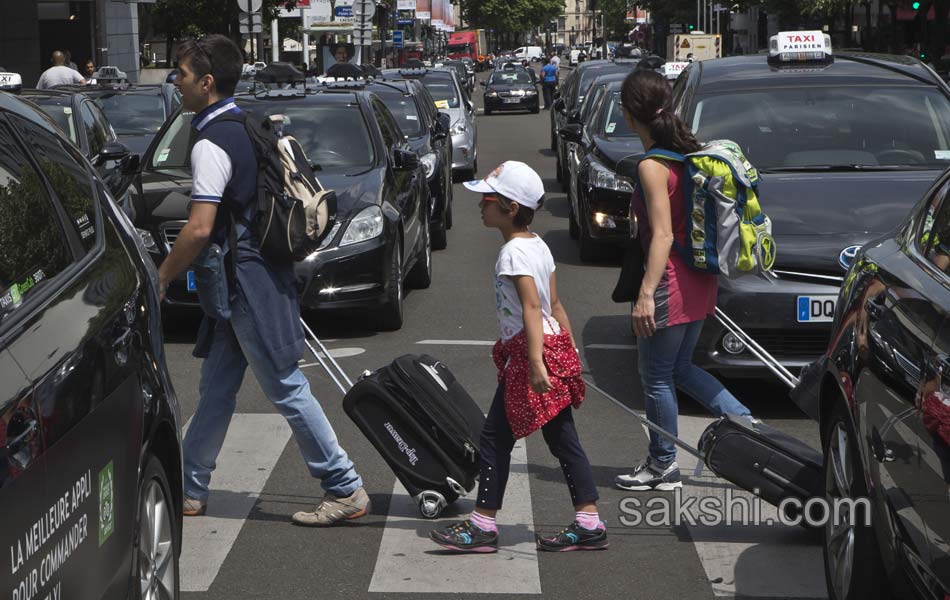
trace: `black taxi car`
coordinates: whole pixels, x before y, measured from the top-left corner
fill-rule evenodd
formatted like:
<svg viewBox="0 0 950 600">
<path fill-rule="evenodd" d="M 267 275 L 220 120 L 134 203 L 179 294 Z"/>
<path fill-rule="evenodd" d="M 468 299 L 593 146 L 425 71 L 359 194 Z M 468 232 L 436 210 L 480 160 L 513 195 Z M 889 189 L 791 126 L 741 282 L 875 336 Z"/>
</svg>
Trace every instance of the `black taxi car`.
<svg viewBox="0 0 950 600">
<path fill-rule="evenodd" d="M 138 167 L 138 159 L 133 157 L 128 147 L 120 141 L 112 125 L 99 106 L 88 96 L 83 93 L 67 89 L 50 89 L 46 90 L 24 89 L 20 95 L 35 104 L 52 119 L 95 167 L 115 197 L 124 196 L 129 182 L 129 174 Z"/>
<path fill-rule="evenodd" d="M 493 112 L 504 110 L 527 110 L 532 113 L 538 113 L 540 109 L 540 102 L 536 80 L 532 77 L 531 70 L 522 66 L 511 63 L 506 63 L 503 68 L 494 70 L 487 81 L 481 83 L 485 86 L 484 99 L 484 114 L 489 116 Z"/>
<path fill-rule="evenodd" d="M 404 283 L 423 289 L 431 283 L 432 263 L 428 187 L 424 168 L 393 115 L 380 98 L 357 81 L 303 88 L 294 80 L 282 88 L 236 97 L 236 104 L 254 119 L 283 114 L 284 132 L 295 137 L 306 152 L 320 185 L 337 193 L 336 224 L 317 251 L 296 265 L 300 304 L 304 308 L 363 311 L 379 329 L 400 329 L 403 319 Z M 180 111 L 165 126 L 143 158 L 143 168 L 136 185 L 136 211 L 144 216 L 137 224 L 153 258 L 159 264 L 167 255 L 188 217 L 191 187 L 190 150 L 191 113 Z M 169 305 L 198 305 L 192 276 L 186 273 L 170 284 L 165 297 Z"/>
<path fill-rule="evenodd" d="M 10 561 L 0 573 L 0 589 L 13 598 L 73 597 L 79 599 L 178 598 L 178 561 L 181 545 L 182 479 L 179 408 L 166 366 L 161 328 L 157 272 L 125 214 L 118 208 L 96 170 L 44 113 L 19 98 L 0 92 L 0 512 L 3 516 L 0 541 Z"/>
<path fill-rule="evenodd" d="M 817 395 L 803 396 L 802 409 L 819 420 L 824 450 L 825 494 L 835 518 L 824 527 L 824 561 L 830 599 L 885 598 L 942 600 L 950 595 L 950 427 L 950 175 L 950 169 L 923 196 L 895 231 L 868 243 L 856 255 L 838 296 L 831 341 L 824 359 L 815 365 Z M 871 511 L 860 511 L 855 522 L 849 518 L 853 513 L 849 501 L 869 500 Z"/>
<path fill-rule="evenodd" d="M 96 85 L 76 86 L 58 86 L 57 90 L 69 89 L 76 92 L 81 92 L 93 99 L 103 112 L 115 131 L 118 140 L 134 153 L 143 154 L 168 117 L 181 105 L 181 95 L 174 84 L 167 83 L 150 85 L 146 84 L 132 84 L 125 82 L 112 82 L 99 79 Z"/>
<path fill-rule="evenodd" d="M 893 229 L 950 162 L 950 88 L 920 61 L 912 57 L 835 52 L 821 32 L 783 32 L 773 38 L 771 55 L 748 55 L 693 63 L 678 77 L 673 90 L 674 109 L 701 140 L 729 139 L 738 143 L 761 175 L 760 196 L 763 210 L 771 219 L 778 251 L 774 269 L 769 277 L 720 278 L 718 305 L 786 367 L 798 368 L 814 360 L 826 347 L 841 281 L 858 247 Z M 711 321 L 704 329 L 694 357 L 698 365 L 734 376 L 758 376 L 765 373 L 761 363 L 731 334 Z M 784 41 L 807 37 L 821 49 L 812 51 L 788 50 Z"/>
<path fill-rule="evenodd" d="M 366 88 L 376 94 L 390 110 L 406 137 L 408 142 L 419 155 L 429 186 L 430 205 L 428 209 L 430 231 L 433 249 L 440 250 L 447 247 L 447 231 L 452 225 L 452 143 L 449 134 L 451 118 L 437 109 L 432 97 L 422 83 L 414 79 L 390 79 L 367 82 Z"/>
<path fill-rule="evenodd" d="M 605 75 L 596 79 L 581 112 L 579 123 L 569 124 L 559 132 L 560 136 L 573 143 L 577 166 L 571 166 L 568 194 L 569 212 L 569 231 L 571 238 L 579 241 L 579 255 L 582 261 L 594 261 L 616 253 L 614 249 L 625 244 L 630 235 L 629 210 L 633 189 L 630 183 L 616 174 L 617 162 L 631 154 L 643 151 L 642 143 L 636 133 L 627 124 L 622 112 L 620 101 L 620 89 L 626 73 Z"/>
</svg>

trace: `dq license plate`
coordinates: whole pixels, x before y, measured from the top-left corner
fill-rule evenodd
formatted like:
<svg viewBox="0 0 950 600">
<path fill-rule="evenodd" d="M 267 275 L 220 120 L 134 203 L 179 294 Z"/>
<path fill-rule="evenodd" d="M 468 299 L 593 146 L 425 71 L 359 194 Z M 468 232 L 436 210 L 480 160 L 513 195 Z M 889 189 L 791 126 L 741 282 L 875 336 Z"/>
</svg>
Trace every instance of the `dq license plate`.
<svg viewBox="0 0 950 600">
<path fill-rule="evenodd" d="M 196 287 L 194 271 L 187 271 L 186 276 L 187 287 L 187 291 L 192 292 L 196 292 Z"/>
<path fill-rule="evenodd" d="M 821 295 L 817 296 L 797 296 L 797 322 L 829 322 L 833 321 L 837 297 L 832 295 Z"/>
<path fill-rule="evenodd" d="M 522 100 L 519 98 L 504 98 L 502 103 L 511 104 L 518 103 Z"/>
</svg>

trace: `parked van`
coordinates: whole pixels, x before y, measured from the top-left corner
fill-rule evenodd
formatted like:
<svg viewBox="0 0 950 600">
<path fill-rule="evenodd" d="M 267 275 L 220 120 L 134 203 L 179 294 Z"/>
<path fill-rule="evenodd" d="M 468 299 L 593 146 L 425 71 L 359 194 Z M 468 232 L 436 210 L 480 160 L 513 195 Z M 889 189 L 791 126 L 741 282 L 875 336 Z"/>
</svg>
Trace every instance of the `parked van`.
<svg viewBox="0 0 950 600">
<path fill-rule="evenodd" d="M 516 59 L 521 60 L 527 59 L 533 61 L 543 60 L 544 56 L 541 46 L 524 46 L 516 49 L 513 54 Z"/>
</svg>

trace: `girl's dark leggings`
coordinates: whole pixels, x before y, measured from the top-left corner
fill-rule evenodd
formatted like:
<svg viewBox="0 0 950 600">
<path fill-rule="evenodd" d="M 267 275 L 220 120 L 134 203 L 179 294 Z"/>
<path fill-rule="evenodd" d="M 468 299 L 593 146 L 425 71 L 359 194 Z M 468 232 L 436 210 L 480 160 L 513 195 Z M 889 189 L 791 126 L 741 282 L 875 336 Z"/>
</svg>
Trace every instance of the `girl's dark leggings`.
<svg viewBox="0 0 950 600">
<path fill-rule="evenodd" d="M 496 510 L 501 509 L 509 472 L 511 454 L 515 440 L 505 412 L 504 393 L 504 382 L 500 382 L 498 386 L 481 435 L 480 444 L 481 464 L 476 508 Z M 573 418 L 572 407 L 568 406 L 542 428 L 542 434 L 551 452 L 559 461 L 565 476 L 573 505 L 596 501 L 599 497 L 595 486 L 589 461 L 579 441 Z"/>
</svg>

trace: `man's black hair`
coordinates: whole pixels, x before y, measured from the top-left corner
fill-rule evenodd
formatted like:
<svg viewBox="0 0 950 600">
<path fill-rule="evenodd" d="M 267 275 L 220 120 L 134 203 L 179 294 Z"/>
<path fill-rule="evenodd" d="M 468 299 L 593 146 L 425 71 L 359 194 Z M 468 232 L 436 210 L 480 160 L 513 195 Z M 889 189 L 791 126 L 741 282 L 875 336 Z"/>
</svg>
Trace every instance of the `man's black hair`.
<svg viewBox="0 0 950 600">
<path fill-rule="evenodd" d="M 199 39 L 186 41 L 178 47 L 177 58 L 179 65 L 185 58 L 189 59 L 191 70 L 198 79 L 209 74 L 213 77 L 215 89 L 218 95 L 227 97 L 232 95 L 241 76 L 243 65 L 242 53 L 236 44 L 226 36 L 216 34 L 205 36 Z"/>
</svg>

